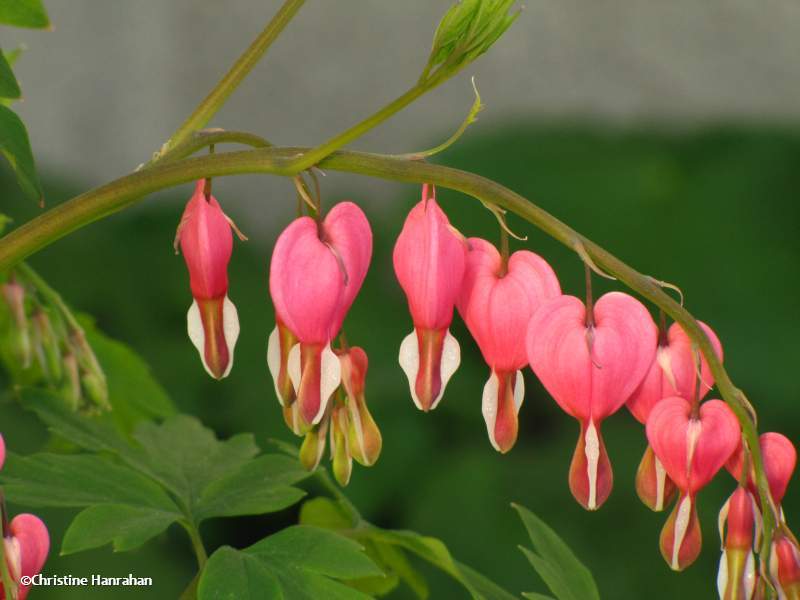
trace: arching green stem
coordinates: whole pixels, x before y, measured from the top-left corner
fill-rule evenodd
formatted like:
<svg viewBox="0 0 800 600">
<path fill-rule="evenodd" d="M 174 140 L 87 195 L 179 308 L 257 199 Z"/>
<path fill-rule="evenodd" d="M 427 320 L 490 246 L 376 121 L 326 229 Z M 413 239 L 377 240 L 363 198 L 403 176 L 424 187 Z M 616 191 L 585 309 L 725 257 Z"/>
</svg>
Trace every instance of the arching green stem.
<svg viewBox="0 0 800 600">
<path fill-rule="evenodd" d="M 722 396 L 737 416 L 754 465 L 757 487 L 764 506 L 770 506 L 771 500 L 755 425 L 749 414 L 749 404 L 743 393 L 731 381 L 705 333 L 691 314 L 657 285 L 654 279 L 637 271 L 603 248 L 586 238 L 558 219 L 518 194 L 496 182 L 472 173 L 439 165 L 366 153 L 339 151 L 319 163 L 321 168 L 404 182 L 427 183 L 452 189 L 513 212 L 571 249 L 581 246 L 596 265 L 660 308 L 680 325 L 701 351 L 707 362 Z M 0 240 L 0 271 L 6 270 L 28 256 L 80 227 L 127 207 L 150 193 L 199 178 L 251 173 L 267 173 L 292 177 L 303 168 L 302 157 L 307 156 L 308 148 L 265 148 L 257 150 L 223 153 L 186 159 L 148 168 L 87 192 L 50 210 L 13 231 Z M 765 545 L 769 543 L 775 526 L 774 514 L 765 510 L 764 519 Z"/>
</svg>

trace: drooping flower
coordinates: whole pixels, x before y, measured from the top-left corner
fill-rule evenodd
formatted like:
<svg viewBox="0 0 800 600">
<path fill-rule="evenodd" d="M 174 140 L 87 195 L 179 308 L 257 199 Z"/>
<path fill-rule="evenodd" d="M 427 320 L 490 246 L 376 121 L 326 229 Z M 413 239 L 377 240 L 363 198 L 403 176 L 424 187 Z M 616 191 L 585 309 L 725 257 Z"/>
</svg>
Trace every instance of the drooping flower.
<svg viewBox="0 0 800 600">
<path fill-rule="evenodd" d="M 681 397 L 671 397 L 661 401 L 653 407 L 646 425 L 647 438 L 655 454 L 680 492 L 680 497 L 662 530 L 660 538 L 660 546 L 663 557 L 673 570 L 682 570 L 696 559 L 700 551 L 702 539 L 696 508 L 696 495 L 714 476 L 736 450 L 740 437 L 740 429 L 736 417 L 727 405 L 719 400 L 706 401 L 695 410 L 692 403 Z"/>
<path fill-rule="evenodd" d="M 393 260 L 396 276 L 406 296 L 415 330 L 405 338 L 400 346 L 399 361 L 409 381 L 410 392 L 417 407 L 424 411 L 429 411 L 437 406 L 443 395 L 446 385 L 460 363 L 460 347 L 449 331 L 454 309 L 464 274 L 467 247 L 464 239 L 450 224 L 447 217 L 435 200 L 434 186 L 422 185 L 422 199 L 409 213 L 394 248 Z"/>
<path fill-rule="evenodd" d="M 771 547 L 769 569 L 772 582 L 776 589 L 779 600 L 788 600 L 800 597 L 800 550 L 795 539 L 783 530 L 778 530 L 775 535 Z"/>
<path fill-rule="evenodd" d="M 796 465 L 797 455 L 795 447 L 787 437 L 779 433 L 773 432 L 768 432 L 761 434 L 759 441 L 764 469 L 772 498 L 778 507 L 781 503 Z M 731 475 L 739 481 L 742 477 L 742 471 L 744 459 L 744 451 L 740 441 L 738 449 L 731 457 L 726 466 Z M 751 467 L 747 484 L 754 497 L 760 502 Z"/>
<path fill-rule="evenodd" d="M 364 466 L 371 466 L 376 462 L 380 454 L 382 446 L 382 435 L 367 407 L 365 396 L 365 382 L 368 365 L 367 355 L 361 347 L 352 347 L 346 350 L 337 351 L 341 363 L 342 383 L 346 395 L 347 425 L 347 439 L 350 453 L 357 462 Z"/>
<path fill-rule="evenodd" d="M 492 244 L 480 238 L 470 238 L 465 272 L 457 307 L 491 370 L 491 375 L 483 390 L 482 409 L 490 441 L 495 449 L 505 453 L 516 443 L 518 428 L 518 414 L 524 395 L 524 381 L 520 369 L 528 363 L 525 345 L 528 323 L 535 312 L 544 302 L 561 295 L 559 282 L 553 270 L 544 259 L 530 251 L 517 251 L 510 256 L 506 262 Z"/>
<path fill-rule="evenodd" d="M 214 378 L 221 379 L 228 375 L 233 363 L 234 348 L 239 334 L 239 324 L 237 310 L 228 297 L 228 283 L 227 268 L 231 257 L 233 243 L 231 223 L 214 197 L 204 193 L 204 179 L 196 183 L 195 190 L 185 209 L 176 233 L 175 246 L 179 245 L 189 272 L 191 292 L 194 300 L 187 314 L 188 334 L 199 353 L 206 371 Z"/>
<path fill-rule="evenodd" d="M 585 304 L 574 296 L 561 296 L 546 303 L 535 313 L 528 327 L 527 344 L 528 359 L 533 370 L 550 394 L 564 411 L 580 421 L 581 433 L 570 468 L 569 483 L 573 495 L 586 509 L 598 509 L 609 496 L 613 483 L 612 470 L 600 431 L 601 421 L 620 409 L 643 379 L 655 354 L 657 338 L 656 326 L 646 308 L 631 296 L 616 291 L 601 297 L 588 316 Z"/>
<path fill-rule="evenodd" d="M 361 287 L 371 259 L 372 247 L 372 234 L 364 213 L 353 202 L 343 202 L 335 205 L 320 224 L 309 217 L 301 217 L 292 222 L 278 238 L 272 256 L 270 272 L 270 291 L 275 309 L 276 319 L 297 341 L 286 354 L 282 344 L 285 338 L 276 330 L 270 337 L 268 353 L 270 369 L 275 379 L 278 393 L 284 404 L 290 400 L 282 393 L 286 382 L 280 380 L 281 370 L 285 369 L 294 387 L 299 416 L 305 426 L 304 431 L 321 420 L 329 399 L 342 380 L 339 360 L 332 351 L 330 342 L 338 333 L 346 314 Z"/>
<path fill-rule="evenodd" d="M 699 402 L 713 386 L 714 381 L 706 360 L 700 356 L 699 382 L 697 363 L 699 353 L 694 348 L 691 340 L 678 323 L 673 323 L 667 332 L 662 332 L 655 357 L 645 378 L 626 404 L 629 410 L 638 421 L 645 425 L 652 409 L 659 401 L 667 397 L 676 396 L 691 400 L 696 396 Z M 674 484 L 670 481 L 658 459 L 648 446 L 637 471 L 636 490 L 642 502 L 654 511 L 660 511 L 670 502 L 675 490 Z M 715 333 L 705 323 L 699 323 L 709 339 L 718 357 L 722 360 L 722 347 Z"/>
<path fill-rule="evenodd" d="M 754 499 L 746 488 L 739 486 L 722 507 L 719 517 L 719 531 L 722 544 L 722 553 L 719 565 L 717 584 L 720 600 L 748 600 L 752 598 L 758 576 L 753 548 L 757 544 L 760 533 L 760 515 Z"/>
<path fill-rule="evenodd" d="M 4 533 L 5 557 L 12 580 L 18 585 L 16 597 L 20 600 L 25 600 L 29 591 L 29 585 L 20 585 L 21 577 L 31 577 L 41 572 L 49 552 L 50 541 L 46 526 L 39 518 L 31 514 L 20 514 L 13 519 Z M 4 590 L 0 598 L 12 597 L 8 590 Z"/>
</svg>

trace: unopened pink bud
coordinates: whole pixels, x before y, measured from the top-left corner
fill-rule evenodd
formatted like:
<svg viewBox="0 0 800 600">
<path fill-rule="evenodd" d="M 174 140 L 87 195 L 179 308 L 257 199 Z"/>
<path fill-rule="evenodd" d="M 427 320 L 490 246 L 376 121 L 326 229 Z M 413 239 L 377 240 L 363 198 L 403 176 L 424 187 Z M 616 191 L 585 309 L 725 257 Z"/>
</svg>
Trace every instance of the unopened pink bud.
<svg viewBox="0 0 800 600">
<path fill-rule="evenodd" d="M 561 296 L 546 303 L 534 314 L 528 327 L 527 352 L 530 365 L 545 387 L 562 409 L 581 423 L 581 433 L 570 472 L 570 487 L 577 500 L 590 511 L 598 508 L 610 493 L 613 477 L 600 430 L 602 420 L 619 410 L 639 385 L 651 364 L 656 350 L 657 329 L 647 309 L 639 302 L 627 294 L 612 292 L 601 297 L 595 304 L 591 321 L 587 317 L 584 302 L 572 296 Z M 585 467 L 583 474 L 576 472 Z"/>
<path fill-rule="evenodd" d="M 188 334 L 197 349 L 206 370 L 213 378 L 220 379 L 228 375 L 232 366 L 234 349 L 239 333 L 238 315 L 235 307 L 228 297 L 228 282 L 227 269 L 232 253 L 233 240 L 230 222 L 213 196 L 206 197 L 204 193 L 204 180 L 196 182 L 195 191 L 186 206 L 176 234 L 176 249 L 179 244 L 190 275 L 190 286 L 194 300 L 187 314 Z"/>
<path fill-rule="evenodd" d="M 437 203 L 433 186 L 424 185 L 422 199 L 409 213 L 394 248 L 393 260 L 396 276 L 406 296 L 415 330 L 401 342 L 399 361 L 408 379 L 412 398 L 419 409 L 428 411 L 436 407 L 443 396 L 446 385 L 460 363 L 460 347 L 449 331 L 455 305 L 463 280 L 467 247 L 465 240 L 451 226 L 446 216 Z"/>
<path fill-rule="evenodd" d="M 491 243 L 479 238 L 470 238 L 465 272 L 457 307 L 491 370 L 491 375 L 484 388 L 482 408 L 490 441 L 496 450 L 506 453 L 516 443 L 518 427 L 517 417 L 524 395 L 524 382 L 520 370 L 528 363 L 525 345 L 528 324 L 536 310 L 545 302 L 561 294 L 559 282 L 553 270 L 543 258 L 529 251 L 519 251 L 512 254 L 505 265 L 501 255 Z"/>
</svg>

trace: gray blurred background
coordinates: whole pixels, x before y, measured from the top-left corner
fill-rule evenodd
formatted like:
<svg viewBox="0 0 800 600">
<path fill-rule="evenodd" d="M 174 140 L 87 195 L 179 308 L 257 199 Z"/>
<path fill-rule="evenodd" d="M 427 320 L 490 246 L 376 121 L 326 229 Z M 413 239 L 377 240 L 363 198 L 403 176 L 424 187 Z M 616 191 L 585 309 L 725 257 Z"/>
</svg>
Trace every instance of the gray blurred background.
<svg viewBox="0 0 800 600">
<path fill-rule="evenodd" d="M 620 125 L 657 123 L 671 129 L 721 121 L 796 121 L 800 115 L 800 3 L 792 0 L 726 0 L 650 2 L 631 0 L 535 0 L 525 3 L 523 15 L 491 52 L 461 74 L 356 144 L 376 151 L 404 152 L 422 148 L 457 127 L 473 99 L 468 77 L 475 76 L 486 107 L 476 128 L 487 130 L 523 116 L 590 119 Z M 54 32 L 4 30 L 0 40 L 6 49 L 24 43 L 28 48 L 15 69 L 27 99 L 17 107 L 28 125 L 38 161 L 52 171 L 97 184 L 130 171 L 163 143 L 281 4 L 275 0 L 134 0 L 52 0 L 47 3 Z M 447 0 L 361 1 L 310 0 L 212 124 L 229 129 L 248 129 L 283 145 L 317 144 L 385 104 L 414 82 L 425 62 L 436 23 L 451 2 Z M 287 182 L 266 177 L 241 177 L 225 184 L 229 197 L 290 194 Z M 347 178 L 349 195 L 380 196 L 381 187 L 363 178 Z M 245 203 L 249 219 L 264 214 L 256 203 Z"/>
</svg>

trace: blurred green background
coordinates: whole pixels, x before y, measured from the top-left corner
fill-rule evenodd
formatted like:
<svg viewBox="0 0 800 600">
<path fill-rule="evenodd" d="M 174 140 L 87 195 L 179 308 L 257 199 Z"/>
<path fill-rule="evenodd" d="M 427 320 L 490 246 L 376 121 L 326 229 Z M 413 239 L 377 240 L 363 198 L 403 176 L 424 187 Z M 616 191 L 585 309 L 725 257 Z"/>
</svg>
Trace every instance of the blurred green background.
<svg viewBox="0 0 800 600">
<path fill-rule="evenodd" d="M 577 122 L 545 125 L 519 120 L 489 129 L 478 127 L 436 161 L 477 172 L 518 191 L 643 272 L 681 286 L 688 309 L 715 329 L 723 343 L 728 371 L 758 409 L 761 430 L 778 430 L 800 441 L 798 318 L 800 135 L 779 128 L 719 126 L 680 134 L 658 129 L 617 129 Z M 615 475 L 614 492 L 597 513 L 584 512 L 570 495 L 565 478 L 579 428 L 574 420 L 563 414 L 527 370 L 526 398 L 520 414 L 520 440 L 508 456 L 498 455 L 489 444 L 480 410 L 480 396 L 488 371 L 461 321 L 456 317 L 452 331 L 462 344 L 463 360 L 438 409 L 426 416 L 414 407 L 396 357 L 399 343 L 412 327 L 391 266 L 391 250 L 406 213 L 420 195 L 417 186 L 384 183 L 379 188 L 382 202 L 360 200 L 375 232 L 375 254 L 366 282 L 345 323 L 349 343 L 364 346 L 369 356 L 368 403 L 384 435 L 384 454 L 372 469 L 356 468 L 347 493 L 368 519 L 383 527 L 406 528 L 442 538 L 455 556 L 514 592 L 545 589 L 516 546 L 528 540 L 509 502 L 527 505 L 559 532 L 593 571 L 604 599 L 714 597 L 719 547 L 715 515 L 734 483 L 724 472 L 698 497 L 705 544 L 699 560 L 683 574 L 671 573 L 658 552 L 657 537 L 666 514 L 653 514 L 638 502 L 633 486 L 635 470 L 645 446 L 642 428 L 624 409 L 603 425 Z M 184 262 L 171 251 L 174 231 L 190 186 L 149 198 L 141 207 L 84 229 L 42 251 L 30 261 L 76 308 L 94 315 L 102 331 L 130 345 L 146 359 L 181 411 L 196 414 L 222 437 L 253 430 L 263 448 L 271 437 L 295 441 L 284 425 L 265 363 L 266 339 L 274 321 L 266 286 L 271 243 L 236 243 L 230 270 L 230 296 L 238 307 L 242 328 L 231 377 L 218 383 L 207 377 L 185 333 L 185 313 L 191 301 Z M 175 597 L 187 583 L 194 567 L 190 548 L 176 528 L 136 552 L 115 556 L 109 548 L 59 559 L 59 539 L 73 510 L 41 511 L 52 525 L 54 548 L 45 570 L 46 574 L 117 573 L 153 576 L 157 588 L 142 591 L 115 588 L 114 597 Z M 542 254 L 556 269 L 565 292 L 583 295 L 582 265 L 572 253 L 512 216 L 511 229 L 530 238 L 523 246 Z M 266 519 L 231 519 L 210 524 L 205 531 L 212 544 L 245 545 L 296 518 L 296 509 Z M 452 221 L 463 233 L 497 239 L 496 221 L 476 200 L 442 189 L 439 196 Z M 46 438 L 38 422 L 9 403 L 0 406 L 1 428 L 11 448 L 34 451 Z M 235 217 L 240 203 L 258 204 L 268 218 L 274 206 L 295 201 L 287 186 L 284 197 L 227 197 L 225 179 L 214 182 L 215 196 Z M 22 223 L 37 212 L 18 195 L 10 174 L 2 172 L 3 209 Z M 43 171 L 49 207 L 87 188 L 86 182 L 54 177 Z M 421 566 L 431 578 L 433 599 L 466 597 L 464 592 L 445 576 Z M 35 598 L 103 597 L 102 590 L 38 589 Z M 784 506 L 790 524 L 800 517 L 800 491 L 791 485 Z M 613 282 L 595 281 L 600 290 L 616 288 Z M 258 239 L 248 221 L 237 225 Z M 405 588 L 391 598 L 411 598 Z M 326 193 L 327 205 L 339 199 Z"/>
</svg>

